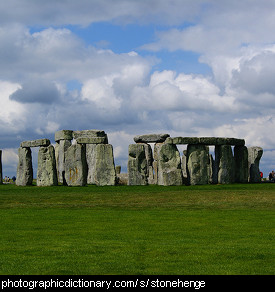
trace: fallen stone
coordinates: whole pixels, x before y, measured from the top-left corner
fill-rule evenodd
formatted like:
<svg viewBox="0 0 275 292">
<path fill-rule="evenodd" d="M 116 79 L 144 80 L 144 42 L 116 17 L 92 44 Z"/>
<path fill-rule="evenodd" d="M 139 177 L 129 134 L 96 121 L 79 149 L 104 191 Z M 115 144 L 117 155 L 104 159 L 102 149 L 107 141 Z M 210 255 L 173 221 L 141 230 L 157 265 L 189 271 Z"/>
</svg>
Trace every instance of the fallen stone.
<svg viewBox="0 0 275 292">
<path fill-rule="evenodd" d="M 128 185 L 146 185 L 148 184 L 147 173 L 147 161 L 145 152 L 145 148 L 144 144 L 130 144 L 128 148 Z"/>
<path fill-rule="evenodd" d="M 85 146 L 81 144 L 72 144 L 67 150 L 65 156 L 65 175 L 66 183 L 70 186 L 82 186 L 86 185 L 87 181 L 87 168 L 85 152 Z"/>
<path fill-rule="evenodd" d="M 40 147 L 38 153 L 38 157 L 37 178 L 37 186 L 53 186 L 58 185 L 57 173 L 56 166 L 55 153 L 54 148 L 51 144 L 47 147 Z"/>
<path fill-rule="evenodd" d="M 209 182 L 209 150 L 207 146 L 198 144 L 197 145 L 189 144 L 187 147 L 187 157 L 186 155 L 187 163 L 187 172 L 188 184 L 193 185 L 201 185 L 208 184 Z"/>
<path fill-rule="evenodd" d="M 128 185 L 128 173 L 121 173 L 117 175 L 117 184 L 120 185 Z"/>
<path fill-rule="evenodd" d="M 18 155 L 19 159 L 17 169 L 16 181 L 16 185 L 21 186 L 23 186 L 32 185 L 33 179 L 33 175 L 32 158 L 31 149 L 27 147 L 22 148 L 21 146 L 18 150 Z"/>
<path fill-rule="evenodd" d="M 108 142 L 107 135 L 104 137 L 81 137 L 76 139 L 77 143 L 80 144 L 108 144 Z"/>
<path fill-rule="evenodd" d="M 215 147 L 215 155 L 217 171 L 217 182 L 221 184 L 227 184 L 234 183 L 235 178 L 234 167 L 234 160 L 231 146 L 229 145 L 219 145 Z"/>
<path fill-rule="evenodd" d="M 248 181 L 248 151 L 246 146 L 235 146 L 234 148 L 234 152 L 235 170 L 235 182 L 240 183 L 247 183 Z"/>
<path fill-rule="evenodd" d="M 22 148 L 39 147 L 45 147 L 50 145 L 50 140 L 48 139 L 36 139 L 38 140 L 25 141 L 21 142 L 20 147 Z"/>
<path fill-rule="evenodd" d="M 61 140 L 72 140 L 73 138 L 73 131 L 71 130 L 61 130 L 56 132 L 55 133 L 55 141 L 57 142 Z"/>
<path fill-rule="evenodd" d="M 165 141 L 167 137 L 171 136 L 168 134 L 147 134 L 145 135 L 139 135 L 134 137 L 134 141 L 137 143 L 160 143 Z"/>
<path fill-rule="evenodd" d="M 249 178 L 249 182 L 252 183 L 257 183 L 261 182 L 260 170 L 259 168 L 260 160 L 263 154 L 263 150 L 261 147 L 255 146 L 253 147 L 249 147 L 248 150 L 248 160 Z"/>
</svg>

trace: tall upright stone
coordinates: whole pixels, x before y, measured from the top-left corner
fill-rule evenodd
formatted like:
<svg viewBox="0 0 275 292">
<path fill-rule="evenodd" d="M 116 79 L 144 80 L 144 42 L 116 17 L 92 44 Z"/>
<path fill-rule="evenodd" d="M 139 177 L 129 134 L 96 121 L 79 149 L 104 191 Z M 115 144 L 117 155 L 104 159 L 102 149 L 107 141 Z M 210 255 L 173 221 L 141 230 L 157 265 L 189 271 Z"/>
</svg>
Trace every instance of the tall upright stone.
<svg viewBox="0 0 275 292">
<path fill-rule="evenodd" d="M 98 144 L 96 145 L 95 158 L 95 169 L 94 176 L 95 184 L 100 186 L 111 185 L 115 185 L 116 183 L 116 177 L 114 159 L 113 152 L 113 148 L 111 144 Z"/>
<path fill-rule="evenodd" d="M 46 147 L 40 147 L 38 153 L 38 157 L 37 178 L 37 186 L 53 186 L 58 185 L 57 172 L 56 168 L 55 151 L 53 146 L 51 145 L 50 145 Z"/>
<path fill-rule="evenodd" d="M 144 143 L 145 151 L 145 155 L 147 163 L 147 172 L 148 184 L 155 184 L 154 178 L 153 165 L 153 154 L 152 149 L 150 144 Z"/>
<path fill-rule="evenodd" d="M 227 184 L 234 183 L 235 178 L 234 167 L 234 160 L 231 146 L 229 145 L 218 145 L 216 146 L 215 147 L 215 156 L 217 171 L 217 182 L 221 184 Z"/>
<path fill-rule="evenodd" d="M 2 169 L 2 150 L 0 150 L 0 184 L 3 184 L 3 180 Z"/>
<path fill-rule="evenodd" d="M 158 177 L 158 184 L 167 186 L 172 185 L 181 185 L 183 184 L 183 180 L 181 166 L 181 160 L 179 152 L 175 144 L 168 144 L 162 143 L 164 144 L 158 144 L 157 149 L 157 165 L 158 171 L 157 169 Z"/>
<path fill-rule="evenodd" d="M 147 173 L 147 162 L 144 144 L 138 143 L 140 144 L 130 144 L 128 148 L 128 185 L 146 185 L 148 184 Z"/>
<path fill-rule="evenodd" d="M 184 149 L 183 154 L 181 158 L 181 165 L 183 180 L 183 184 L 188 184 L 187 166 L 187 150 L 185 150 Z"/>
<path fill-rule="evenodd" d="M 64 185 L 68 185 L 67 184 L 65 177 L 65 155 L 67 150 L 71 145 L 71 141 L 69 140 L 61 140 L 56 144 L 55 148 L 56 158 L 56 165 L 57 171 L 58 181 Z"/>
<path fill-rule="evenodd" d="M 67 184 L 65 177 L 65 154 L 67 150 L 71 145 L 71 141 L 73 138 L 73 131 L 71 130 L 61 130 L 56 132 L 55 133 L 55 139 L 56 143 L 55 148 L 56 166 L 57 170 L 58 181 L 64 185 L 68 185 Z"/>
<path fill-rule="evenodd" d="M 72 144 L 67 150 L 65 156 L 65 178 L 68 186 L 82 186 L 86 185 L 87 181 L 87 172 L 86 153 L 86 149 L 84 145 L 78 144 Z"/>
<path fill-rule="evenodd" d="M 248 173 L 248 150 L 246 146 L 236 146 L 234 147 L 234 151 L 235 171 L 235 182 L 240 183 L 247 183 L 249 174 Z"/>
<path fill-rule="evenodd" d="M 23 147 L 25 148 L 20 147 L 18 150 L 18 157 L 19 159 L 17 168 L 16 185 L 21 186 L 23 186 L 32 185 L 33 177 L 32 157 L 32 155 L 30 147 Z"/>
<path fill-rule="evenodd" d="M 255 146 L 253 147 L 249 147 L 248 150 L 248 160 L 249 178 L 249 182 L 253 183 L 257 183 L 261 181 L 260 170 L 259 168 L 260 160 L 263 154 L 263 149 L 260 147 Z"/>
<path fill-rule="evenodd" d="M 187 171 L 188 183 L 192 185 L 199 185 L 208 184 L 209 182 L 209 150 L 207 146 L 199 144 L 189 144 L 187 148 Z"/>
<path fill-rule="evenodd" d="M 97 144 L 86 144 L 86 152 L 87 170 L 87 184 L 96 184 L 95 176 L 96 166 L 96 152 Z"/>
</svg>

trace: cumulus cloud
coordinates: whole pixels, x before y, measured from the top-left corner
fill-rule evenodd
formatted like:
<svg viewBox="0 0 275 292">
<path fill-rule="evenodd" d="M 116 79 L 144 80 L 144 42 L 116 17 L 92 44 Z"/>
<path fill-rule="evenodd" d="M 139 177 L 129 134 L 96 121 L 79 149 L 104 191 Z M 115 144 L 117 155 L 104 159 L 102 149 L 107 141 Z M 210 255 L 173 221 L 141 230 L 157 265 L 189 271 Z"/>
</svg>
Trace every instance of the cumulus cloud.
<svg viewBox="0 0 275 292">
<path fill-rule="evenodd" d="M 38 80 L 33 80 L 30 82 L 23 84 L 20 89 L 17 90 L 17 91 L 10 95 L 10 99 L 16 101 L 20 103 L 35 103 L 35 102 L 44 104 L 44 103 L 48 104 L 49 103 L 58 102 L 59 96 L 59 92 L 57 88 L 53 82 L 47 82 L 42 79 L 36 79 Z"/>
</svg>

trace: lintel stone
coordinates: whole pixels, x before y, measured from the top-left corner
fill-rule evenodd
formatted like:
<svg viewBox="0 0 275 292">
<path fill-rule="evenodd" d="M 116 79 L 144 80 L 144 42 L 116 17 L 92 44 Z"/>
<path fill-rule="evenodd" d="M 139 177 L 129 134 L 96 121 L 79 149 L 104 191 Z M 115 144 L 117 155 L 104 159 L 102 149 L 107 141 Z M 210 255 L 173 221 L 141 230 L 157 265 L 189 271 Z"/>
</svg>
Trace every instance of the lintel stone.
<svg viewBox="0 0 275 292">
<path fill-rule="evenodd" d="M 165 141 L 167 137 L 171 136 L 168 134 L 147 134 L 145 135 L 139 135 L 134 137 L 134 141 L 137 143 L 160 143 Z"/>
<path fill-rule="evenodd" d="M 107 136 L 105 137 L 81 137 L 76 139 L 77 143 L 80 144 L 108 144 L 108 141 Z"/>
<path fill-rule="evenodd" d="M 72 140 L 73 138 L 73 131 L 71 130 L 61 130 L 56 132 L 55 133 L 55 141 L 57 142 L 61 140 Z"/>
<path fill-rule="evenodd" d="M 232 138 L 214 137 L 173 137 L 175 138 L 168 137 L 165 142 L 167 144 L 192 144 L 194 145 L 198 144 L 205 145 L 215 145 L 213 146 L 220 145 L 225 145 L 240 146 L 244 146 L 245 144 L 245 140 L 243 139 Z"/>
<path fill-rule="evenodd" d="M 73 131 L 73 138 L 75 139 L 82 138 L 87 137 L 85 138 L 100 137 L 106 137 L 106 135 L 105 131 L 101 130 L 83 130 L 79 131 Z"/>
<path fill-rule="evenodd" d="M 50 140 L 48 139 L 36 139 L 38 140 L 25 141 L 21 142 L 20 147 L 24 148 L 35 147 L 46 147 L 50 145 Z"/>
</svg>

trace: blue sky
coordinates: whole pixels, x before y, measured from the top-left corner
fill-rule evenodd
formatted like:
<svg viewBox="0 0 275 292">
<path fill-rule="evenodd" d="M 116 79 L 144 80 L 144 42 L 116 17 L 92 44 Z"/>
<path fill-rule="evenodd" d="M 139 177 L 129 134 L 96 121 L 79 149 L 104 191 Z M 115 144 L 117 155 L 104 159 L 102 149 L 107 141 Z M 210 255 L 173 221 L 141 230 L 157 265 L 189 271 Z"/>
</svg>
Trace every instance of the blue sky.
<svg viewBox="0 0 275 292">
<path fill-rule="evenodd" d="M 261 163 L 261 169 L 266 177 L 275 166 L 275 138 L 272 134 L 275 126 L 274 114 L 275 110 L 275 38 L 274 34 L 275 18 L 275 1 L 197 0 L 128 0 L 78 0 L 49 1 L 31 0 L 0 0 L 0 147 L 3 151 L 2 157 L 4 175 L 14 176 L 18 160 L 17 151 L 21 141 L 48 137 L 54 144 L 54 132 L 61 129 L 81 130 L 88 129 L 98 129 L 105 130 L 114 149 L 115 161 L 125 172 L 128 158 L 128 146 L 136 135 L 150 133 L 167 133 L 173 136 L 214 136 L 244 138 L 247 146 L 260 146 L 265 150 Z M 33 153 L 34 169 L 36 162 L 35 149 Z"/>
</svg>

